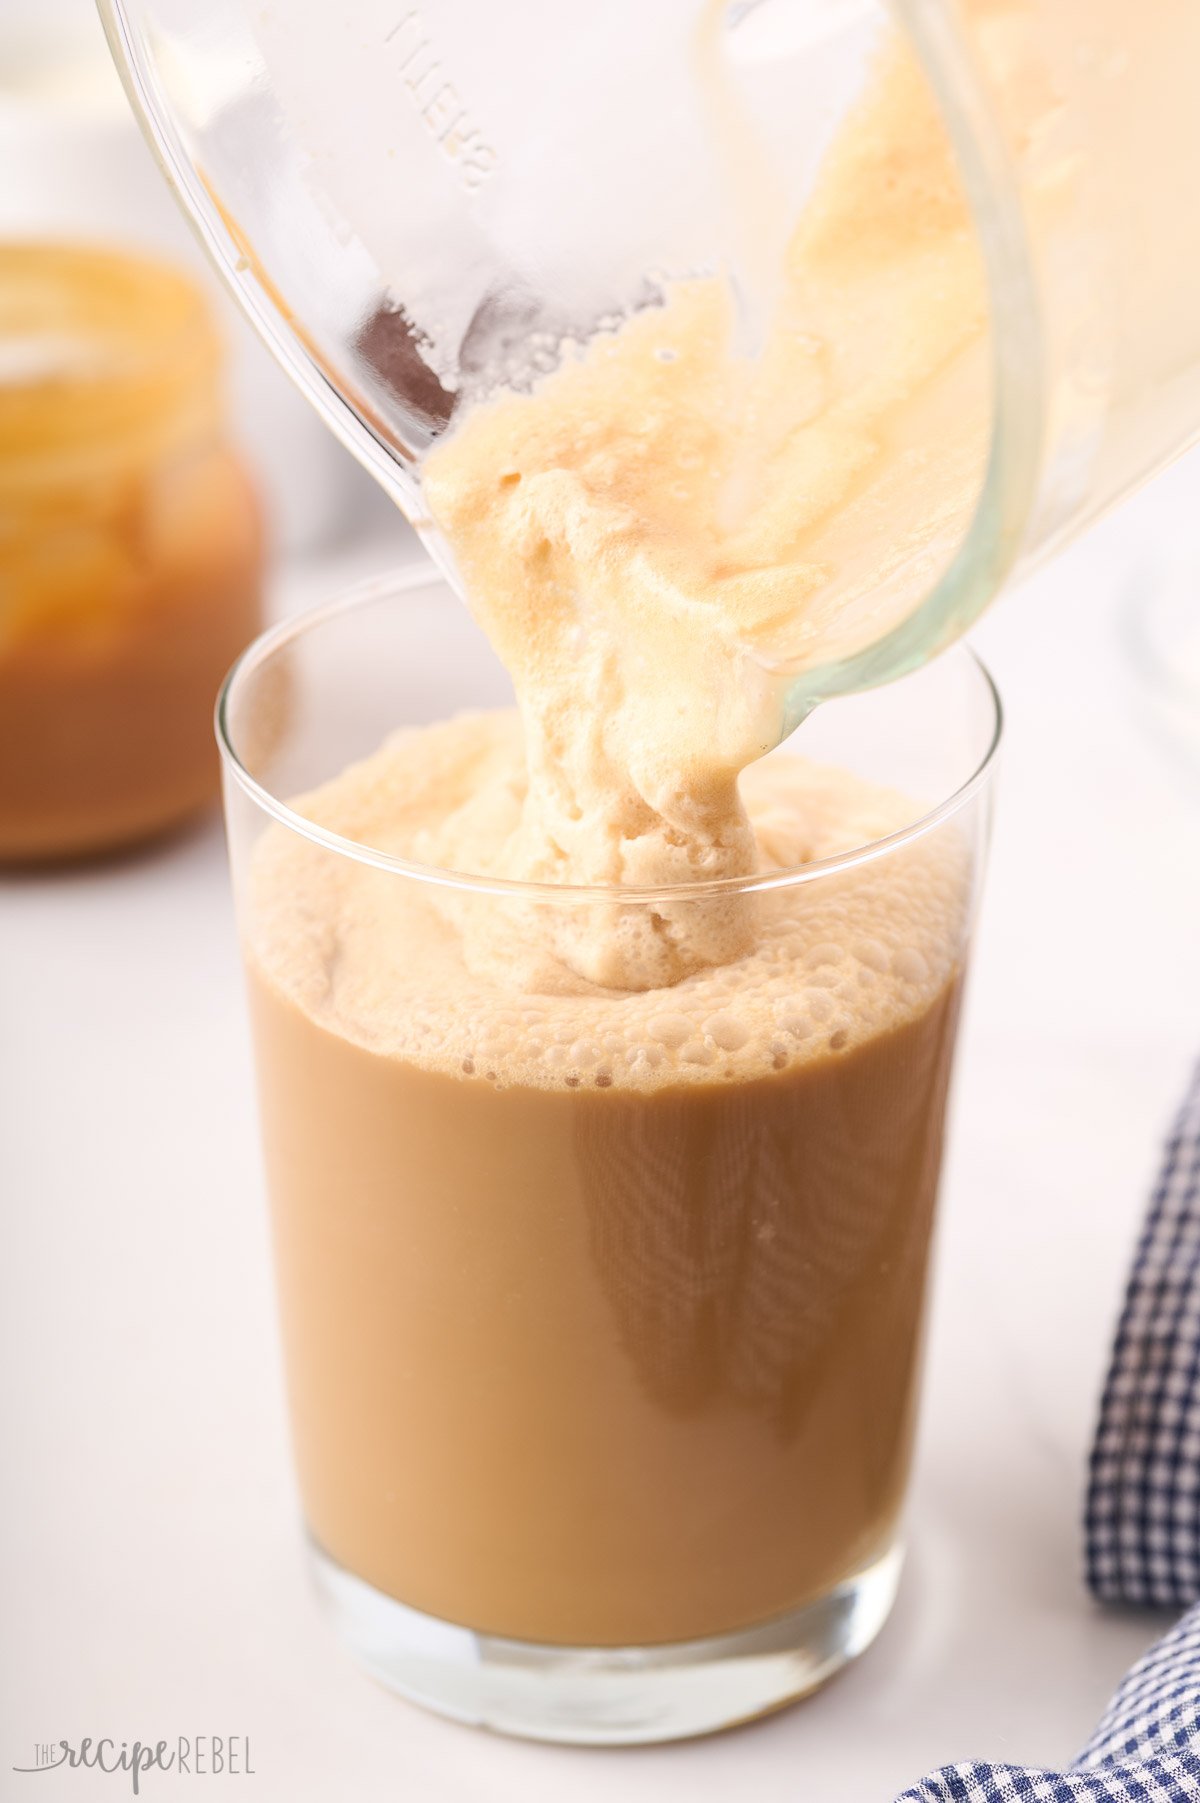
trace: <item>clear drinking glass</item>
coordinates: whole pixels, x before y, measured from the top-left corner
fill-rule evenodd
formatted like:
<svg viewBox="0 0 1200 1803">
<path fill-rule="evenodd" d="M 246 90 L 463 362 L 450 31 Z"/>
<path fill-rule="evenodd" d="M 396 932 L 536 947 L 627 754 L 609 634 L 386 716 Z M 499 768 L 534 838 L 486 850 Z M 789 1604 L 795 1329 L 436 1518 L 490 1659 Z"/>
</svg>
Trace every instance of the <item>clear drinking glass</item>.
<svg viewBox="0 0 1200 1803">
<path fill-rule="evenodd" d="M 763 816 L 778 867 L 758 876 L 656 891 L 541 887 L 423 865 L 398 852 L 340 778 L 397 731 L 511 704 L 506 676 L 446 586 L 417 572 L 371 585 L 263 636 L 232 671 L 219 705 L 229 836 L 254 1029 L 295 1454 L 317 1581 L 347 1642 L 375 1676 L 455 1718 L 544 1739 L 601 1743 L 663 1740 L 724 1727 L 808 1692 L 866 1646 L 886 1619 L 898 1581 L 933 1217 L 957 1014 L 984 852 L 1000 709 L 988 676 L 960 649 L 889 688 L 828 704 L 744 783 L 789 785 L 797 756 L 850 774 L 804 777 L 829 811 L 851 794 L 855 821 L 836 854 L 813 860 L 782 801 Z M 650 994 L 542 982 L 528 948 L 571 945 L 580 933 L 652 934 L 665 926 L 699 945 L 738 929 L 734 955 Z M 425 754 L 380 794 L 385 821 L 421 804 Z"/>
</svg>

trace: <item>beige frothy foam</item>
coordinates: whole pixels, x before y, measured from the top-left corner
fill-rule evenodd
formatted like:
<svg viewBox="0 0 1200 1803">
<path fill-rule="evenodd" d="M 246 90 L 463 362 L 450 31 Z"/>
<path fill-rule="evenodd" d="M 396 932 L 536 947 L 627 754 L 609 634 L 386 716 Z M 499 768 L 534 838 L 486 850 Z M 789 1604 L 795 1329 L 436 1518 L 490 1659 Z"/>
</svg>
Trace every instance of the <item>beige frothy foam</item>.
<svg viewBox="0 0 1200 1803">
<path fill-rule="evenodd" d="M 742 897 L 753 930 L 746 950 L 729 964 L 703 966 L 664 991 L 553 988 L 537 965 L 551 923 L 529 920 L 531 904 L 407 883 L 279 832 L 268 836 L 256 864 L 255 953 L 266 975 L 319 1025 L 382 1056 L 504 1084 L 640 1087 L 754 1077 L 846 1052 L 923 1014 L 952 978 L 962 933 L 966 847 L 954 832 L 931 835 L 882 860 L 850 869 L 835 879 Z M 518 718 L 502 712 L 464 716 L 430 728 L 396 733 L 380 751 L 296 804 L 309 820 L 400 857 L 450 869 L 504 841 L 525 804 L 527 791 Z M 746 771 L 741 787 L 760 870 L 791 869 L 851 850 L 908 825 L 913 809 L 905 798 L 840 771 L 781 754 Z M 706 900 L 683 903 L 701 926 Z M 472 958 L 477 943 L 495 957 Z M 653 913 L 651 903 L 624 912 Z"/>
</svg>

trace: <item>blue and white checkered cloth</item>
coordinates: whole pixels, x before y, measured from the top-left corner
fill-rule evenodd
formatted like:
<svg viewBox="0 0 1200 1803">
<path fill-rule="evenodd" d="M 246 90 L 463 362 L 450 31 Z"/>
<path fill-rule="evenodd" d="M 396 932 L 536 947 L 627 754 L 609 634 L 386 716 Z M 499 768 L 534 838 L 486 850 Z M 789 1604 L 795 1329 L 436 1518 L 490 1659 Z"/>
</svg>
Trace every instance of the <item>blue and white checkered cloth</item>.
<svg viewBox="0 0 1200 1803">
<path fill-rule="evenodd" d="M 1086 1512 L 1086 1566 L 1089 1585 L 1101 1600 L 1178 1607 L 1196 1604 L 1128 1673 L 1091 1741 L 1067 1771 L 1058 1773 L 974 1762 L 941 1769 L 904 1794 L 901 1803 L 1200 1803 L 1200 1459 L 1200 1070 L 1167 1143 L 1163 1170 L 1136 1255 L 1103 1397 L 1090 1468 Z"/>
<path fill-rule="evenodd" d="M 1135 1260 L 1104 1394 L 1091 1463 L 1086 1515 L 1088 1583 L 1101 1600 L 1183 1608 L 1200 1597 L 1200 1072 L 1167 1142 L 1163 1169 Z"/>
</svg>

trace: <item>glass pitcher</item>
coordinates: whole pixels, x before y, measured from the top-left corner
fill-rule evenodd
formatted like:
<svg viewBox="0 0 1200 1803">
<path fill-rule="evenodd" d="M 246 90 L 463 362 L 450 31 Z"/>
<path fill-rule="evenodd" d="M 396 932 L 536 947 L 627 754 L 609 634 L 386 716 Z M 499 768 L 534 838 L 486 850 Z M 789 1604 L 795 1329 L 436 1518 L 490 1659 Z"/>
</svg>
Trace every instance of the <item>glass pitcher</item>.
<svg viewBox="0 0 1200 1803">
<path fill-rule="evenodd" d="M 498 382 L 529 387 L 573 343 L 659 302 L 672 281 L 716 272 L 731 283 L 749 361 L 759 352 L 783 239 L 773 220 L 801 216 L 889 47 L 910 59 L 956 175 L 981 298 L 979 342 L 941 369 L 939 409 L 909 419 L 906 471 L 890 519 L 923 507 L 925 472 L 951 456 L 946 420 L 978 418 L 978 443 L 957 447 L 969 471 L 961 504 L 890 543 L 865 577 L 843 541 L 818 541 L 819 608 L 839 629 L 779 634 L 771 655 L 791 676 L 790 725 L 824 696 L 877 684 L 911 669 L 962 633 L 1007 577 L 1028 570 L 1185 445 L 1200 424 L 1200 211 L 1193 194 L 1200 153 L 1200 8 L 1172 0 L 666 0 L 615 0 L 587 10 L 541 1 L 345 0 L 337 7 L 238 0 L 99 0 L 129 91 L 185 207 L 264 335 L 336 431 L 397 500 L 453 580 L 452 562 L 421 501 L 419 459 L 462 405 Z M 911 237 L 912 208 L 927 201 L 908 144 L 876 118 L 876 142 L 860 174 L 877 229 Z M 870 303 L 849 276 L 829 301 L 832 312 Z M 888 314 L 875 322 L 881 359 L 890 354 Z"/>
</svg>

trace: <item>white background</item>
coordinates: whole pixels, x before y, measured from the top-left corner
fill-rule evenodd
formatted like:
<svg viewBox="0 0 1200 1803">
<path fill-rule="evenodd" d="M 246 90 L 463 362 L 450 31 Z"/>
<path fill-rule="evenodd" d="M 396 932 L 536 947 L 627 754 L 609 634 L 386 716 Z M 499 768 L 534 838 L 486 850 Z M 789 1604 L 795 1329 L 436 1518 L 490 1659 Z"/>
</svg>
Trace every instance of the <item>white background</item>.
<svg viewBox="0 0 1200 1803">
<path fill-rule="evenodd" d="M 908 1571 L 893 1621 L 858 1666 L 813 1700 L 766 1723 L 706 1742 L 647 1752 L 572 1752 L 507 1742 L 433 1720 L 374 1687 L 337 1647 L 307 1589 L 285 1439 L 247 1041 L 219 824 L 213 820 L 144 855 L 77 873 L 11 880 L 0 889 L 0 1312 L 3 1547 L 0 1795 L 34 1802 L 128 1795 L 127 1778 L 79 1772 L 15 1776 L 40 1740 L 248 1734 L 254 1779 L 145 1778 L 147 1798 L 236 1793 L 284 1803 L 418 1799 L 432 1803 L 729 1799 L 883 1803 L 930 1766 L 972 1755 L 1065 1762 L 1089 1732 L 1117 1677 L 1163 1625 L 1150 1616 L 1102 1613 L 1081 1589 L 1080 1505 L 1085 1455 L 1125 1270 L 1166 1127 L 1200 1043 L 1200 775 L 1168 741 L 1123 647 L 1123 610 L 1145 595 L 1148 557 L 1196 536 L 1200 468 L 1186 462 L 1037 581 L 999 604 L 978 636 L 1008 703 L 1008 735 L 993 860 L 960 1064 Z M 276 607 L 298 607 L 410 552 L 398 523 L 390 536 L 283 571 Z"/>
</svg>

